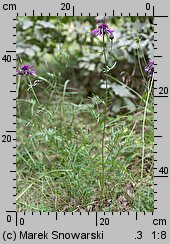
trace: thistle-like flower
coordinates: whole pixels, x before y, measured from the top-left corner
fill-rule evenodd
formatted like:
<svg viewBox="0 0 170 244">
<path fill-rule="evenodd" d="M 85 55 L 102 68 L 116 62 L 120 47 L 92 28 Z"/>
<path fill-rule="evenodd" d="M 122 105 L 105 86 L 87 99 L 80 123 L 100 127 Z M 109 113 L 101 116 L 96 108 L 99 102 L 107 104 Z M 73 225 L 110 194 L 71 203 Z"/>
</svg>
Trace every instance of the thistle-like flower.
<svg viewBox="0 0 170 244">
<path fill-rule="evenodd" d="M 33 70 L 34 65 L 31 66 L 27 64 L 26 64 L 22 66 L 17 70 L 16 71 L 16 75 L 21 75 L 21 76 L 25 75 L 29 75 L 34 76 L 36 75 L 34 68 Z"/>
<path fill-rule="evenodd" d="M 148 62 L 147 66 L 145 68 L 145 73 L 146 71 L 151 78 L 154 74 L 154 60 L 151 60 L 151 58 Z"/>
<path fill-rule="evenodd" d="M 114 37 L 114 30 L 109 29 L 108 23 L 107 25 L 104 21 L 103 23 L 99 24 L 97 29 L 92 30 L 92 32 L 91 32 L 93 36 L 103 36 L 107 34 L 109 35 L 110 39 L 113 39 Z"/>
</svg>

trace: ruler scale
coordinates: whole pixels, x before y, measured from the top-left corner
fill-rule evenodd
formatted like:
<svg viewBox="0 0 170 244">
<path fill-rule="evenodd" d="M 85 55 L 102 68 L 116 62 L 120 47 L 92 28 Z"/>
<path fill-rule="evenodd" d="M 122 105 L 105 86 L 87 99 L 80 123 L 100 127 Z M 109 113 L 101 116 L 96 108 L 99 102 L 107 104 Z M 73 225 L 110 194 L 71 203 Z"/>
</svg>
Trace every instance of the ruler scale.
<svg viewBox="0 0 170 244">
<path fill-rule="evenodd" d="M 160 1 L 153 0 L 145 2 L 138 2 L 134 0 L 130 0 L 126 2 L 122 0 L 116 2 L 105 0 L 104 3 L 95 1 L 86 0 L 85 2 L 77 0 L 41 2 L 41 6 L 36 2 L 31 0 L 26 3 L 20 0 L 8 3 L 4 1 L 0 2 L 1 34 L 1 45 L 0 49 L 1 61 L 1 81 L 0 100 L 1 122 L 0 126 L 1 136 L 1 142 L 0 146 L 1 152 L 1 216 L 0 220 L 1 236 L 1 243 L 23 243 L 27 242 L 36 243 L 54 243 L 58 241 L 62 243 L 74 243 L 76 239 L 78 243 L 82 243 L 85 239 L 87 243 L 103 243 L 119 242 L 120 243 L 137 243 L 139 239 L 141 243 L 169 243 L 169 223 L 170 219 L 169 204 L 169 192 L 167 192 L 169 184 L 168 163 L 168 151 L 170 143 L 170 136 L 169 127 L 170 117 L 168 109 L 170 102 L 168 91 L 169 86 L 168 81 L 168 66 L 169 62 L 168 57 L 169 50 L 168 29 L 170 20 L 168 15 L 169 1 Z M 55 213 L 45 212 L 16 212 L 16 72 L 16 24 L 17 16 L 154 16 L 154 58 L 155 62 L 154 93 L 154 111 L 155 115 L 154 120 L 154 187 L 154 212 L 150 213 L 146 212 L 62 212 Z M 5 55 L 9 58 L 9 62 L 5 62 L 1 59 Z M 164 167 L 164 174 L 159 173 L 160 167 Z M 167 92 L 160 93 L 160 87 Z"/>
</svg>

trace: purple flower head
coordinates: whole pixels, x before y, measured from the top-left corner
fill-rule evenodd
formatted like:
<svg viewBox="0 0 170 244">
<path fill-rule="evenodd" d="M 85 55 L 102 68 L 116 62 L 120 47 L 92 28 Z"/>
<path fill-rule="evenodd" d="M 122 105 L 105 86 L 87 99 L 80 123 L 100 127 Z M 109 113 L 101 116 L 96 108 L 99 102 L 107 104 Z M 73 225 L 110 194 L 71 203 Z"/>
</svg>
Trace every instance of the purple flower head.
<svg viewBox="0 0 170 244">
<path fill-rule="evenodd" d="M 30 75 L 35 76 L 36 74 L 34 68 L 33 70 L 34 65 L 31 66 L 27 64 L 26 64 L 22 66 L 17 70 L 16 71 L 16 75 L 19 75 L 17 74 L 22 75 Z"/>
<path fill-rule="evenodd" d="M 103 23 L 99 24 L 97 29 L 92 30 L 92 32 L 91 32 L 93 36 L 105 36 L 103 35 L 108 34 L 111 40 L 112 39 L 114 38 L 114 30 L 109 29 L 109 26 L 105 23 L 105 19 Z"/>
<path fill-rule="evenodd" d="M 146 71 L 151 78 L 154 74 L 154 60 L 151 60 L 151 58 L 148 62 L 147 66 L 145 68 L 145 73 Z"/>
</svg>

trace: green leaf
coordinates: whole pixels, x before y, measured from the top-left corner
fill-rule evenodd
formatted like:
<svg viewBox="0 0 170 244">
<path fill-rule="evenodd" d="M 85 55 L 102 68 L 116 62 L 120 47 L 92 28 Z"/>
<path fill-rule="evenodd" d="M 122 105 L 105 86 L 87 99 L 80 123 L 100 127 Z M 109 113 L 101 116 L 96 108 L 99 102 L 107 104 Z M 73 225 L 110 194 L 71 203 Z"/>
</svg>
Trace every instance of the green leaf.
<svg viewBox="0 0 170 244">
<path fill-rule="evenodd" d="M 25 54 L 29 56 L 29 57 L 33 57 L 35 54 L 35 52 L 30 48 L 26 48 L 25 50 Z"/>
<path fill-rule="evenodd" d="M 120 100 L 119 98 L 115 100 L 112 107 L 112 111 L 116 113 L 118 113 L 121 109 L 122 105 L 121 107 L 122 103 L 121 98 Z"/>
<path fill-rule="evenodd" d="M 38 20 L 40 21 L 37 21 L 38 24 L 45 28 L 55 29 L 56 28 L 55 25 L 50 22 L 42 21 Z"/>
<path fill-rule="evenodd" d="M 25 30 L 33 26 L 33 22 L 28 20 L 24 20 L 22 24 L 23 31 L 24 30 Z"/>
<path fill-rule="evenodd" d="M 120 85 L 115 83 L 111 83 L 113 84 L 109 84 L 107 85 L 108 89 L 111 89 L 114 93 L 116 95 L 120 97 L 124 97 L 135 98 L 135 97 L 129 90 L 129 89 L 122 85 Z M 101 85 L 102 90 L 103 89 L 106 89 L 106 86 L 105 81 L 102 80 L 100 81 L 104 83 Z"/>
<path fill-rule="evenodd" d="M 124 101 L 127 109 L 131 112 L 134 112 L 136 110 L 136 106 L 135 105 L 131 100 L 127 98 L 123 98 Z"/>
<path fill-rule="evenodd" d="M 20 47 L 17 47 L 16 50 L 16 54 L 20 54 L 24 52 L 24 48 Z"/>
<path fill-rule="evenodd" d="M 40 30 L 39 26 L 36 26 L 34 29 L 34 33 L 37 40 L 41 42 L 43 41 L 43 37 L 41 29 Z"/>
<path fill-rule="evenodd" d="M 109 85 L 112 90 L 115 94 L 116 95 L 122 97 L 127 97 L 134 98 L 136 97 L 132 94 L 131 93 L 125 86 L 122 86 L 118 84 L 114 83 L 113 83 Z"/>
</svg>

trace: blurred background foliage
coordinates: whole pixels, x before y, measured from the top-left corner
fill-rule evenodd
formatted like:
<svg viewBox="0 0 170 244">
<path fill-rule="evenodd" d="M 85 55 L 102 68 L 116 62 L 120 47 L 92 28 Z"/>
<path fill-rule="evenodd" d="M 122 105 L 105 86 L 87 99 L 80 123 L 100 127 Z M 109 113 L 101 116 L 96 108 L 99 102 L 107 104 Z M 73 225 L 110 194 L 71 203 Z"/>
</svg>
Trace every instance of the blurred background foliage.
<svg viewBox="0 0 170 244">
<path fill-rule="evenodd" d="M 37 90 L 45 101 L 45 94 L 40 92 L 47 91 L 51 86 L 52 90 L 57 85 L 63 86 L 67 80 L 68 82 L 67 89 L 70 91 L 76 91 L 77 95 L 73 102 L 79 101 L 84 97 L 91 97 L 95 94 L 101 97 L 104 92 L 104 78 L 103 74 L 104 60 L 102 52 L 102 42 L 101 38 L 93 37 L 90 31 L 97 28 L 97 21 L 102 23 L 103 17 L 48 17 L 18 17 L 17 26 L 17 54 L 18 66 L 25 63 L 34 64 L 37 74 L 41 74 L 41 84 Z M 109 109 L 111 114 L 128 111 L 133 112 L 136 108 L 136 104 L 140 101 L 139 97 L 129 90 L 127 86 L 133 89 L 142 96 L 145 88 L 145 81 L 142 77 L 139 67 L 137 53 L 145 62 L 141 61 L 143 70 L 148 59 L 153 57 L 153 41 L 154 37 L 153 24 L 153 17 L 107 17 L 106 21 L 111 29 L 115 29 L 115 37 L 112 42 L 109 38 L 106 42 L 108 51 L 107 58 L 108 66 L 111 67 L 116 63 L 115 67 L 109 71 L 110 93 L 110 98 L 111 104 Z M 20 87 L 19 99 L 23 96 L 25 87 L 22 83 Z M 123 83 L 117 83 L 117 80 Z"/>
</svg>

